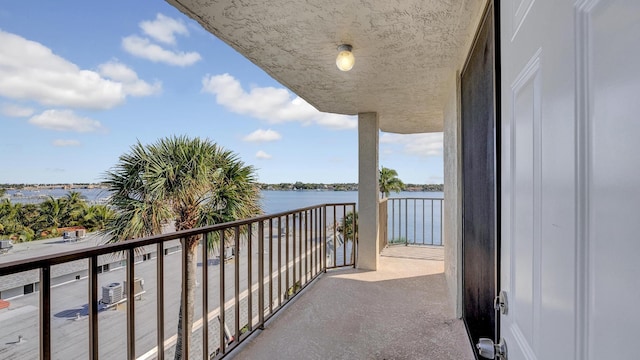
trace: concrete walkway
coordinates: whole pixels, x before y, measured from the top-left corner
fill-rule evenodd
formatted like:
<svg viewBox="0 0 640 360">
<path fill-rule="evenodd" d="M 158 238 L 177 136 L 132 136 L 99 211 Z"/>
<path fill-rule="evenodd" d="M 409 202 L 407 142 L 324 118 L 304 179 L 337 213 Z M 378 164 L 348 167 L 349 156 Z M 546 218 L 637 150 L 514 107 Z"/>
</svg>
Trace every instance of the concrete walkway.
<svg viewBox="0 0 640 360">
<path fill-rule="evenodd" d="M 452 304 L 447 294 L 444 276 L 443 249 L 439 247 L 415 247 L 395 246 L 384 250 L 380 258 L 380 271 L 340 270 L 327 273 L 266 324 L 265 328 L 246 341 L 231 358 L 238 359 L 397 359 L 453 359 L 457 360 L 474 359 L 471 346 L 461 320 L 453 318 Z"/>
</svg>

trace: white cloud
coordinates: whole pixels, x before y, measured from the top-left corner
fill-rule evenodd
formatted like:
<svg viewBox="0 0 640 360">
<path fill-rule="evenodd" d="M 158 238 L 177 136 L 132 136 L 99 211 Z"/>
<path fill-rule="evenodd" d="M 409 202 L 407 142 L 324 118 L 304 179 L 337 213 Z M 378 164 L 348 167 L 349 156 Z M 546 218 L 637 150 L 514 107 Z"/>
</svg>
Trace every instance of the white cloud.
<svg viewBox="0 0 640 360">
<path fill-rule="evenodd" d="M 155 62 L 159 62 L 177 66 L 189 66 L 202 59 L 201 58 L 200 54 L 196 52 L 187 52 L 167 50 L 160 46 L 152 43 L 146 38 L 142 38 L 136 35 L 133 35 L 123 38 L 122 43 L 123 48 L 132 55 Z"/>
<path fill-rule="evenodd" d="M 142 21 L 139 25 L 143 32 L 157 41 L 173 45 L 176 44 L 175 34 L 187 36 L 189 33 L 183 22 L 166 16 L 162 14 L 158 13 L 155 20 L 149 21 Z"/>
<path fill-rule="evenodd" d="M 71 62 L 53 53 L 51 49 L 39 43 L 31 41 L 17 35 L 0 30 L 0 89 L 0 95 L 10 98 L 31 100 L 49 106 L 61 106 L 77 108 L 102 109 L 110 109 L 124 102 L 127 95 L 142 96 L 154 93 L 159 90 L 160 84 L 150 85 L 143 81 L 138 79 L 134 71 L 123 65 L 118 74 L 115 70 L 106 78 L 95 71 L 81 69 Z"/>
<path fill-rule="evenodd" d="M 443 133 L 403 134 L 383 133 L 379 140 L 381 144 L 401 145 L 404 153 L 423 157 L 432 156 L 442 156 L 443 148 Z"/>
<path fill-rule="evenodd" d="M 55 54 L 48 48 L 39 43 L 0 30 L 0 95 L 8 98 L 33 100 L 46 105 L 64 106 L 101 109 L 111 108 L 123 102 L 126 97 L 122 89 L 122 84 L 102 78 L 98 73 L 87 70 L 82 70 L 74 64 Z"/>
<path fill-rule="evenodd" d="M 266 130 L 259 129 L 244 137 L 243 140 L 250 142 L 267 142 L 279 140 L 283 137 L 279 133 L 270 129 Z"/>
<path fill-rule="evenodd" d="M 34 112 L 34 110 L 30 108 L 12 104 L 4 104 L 0 110 L 3 115 L 10 117 L 27 117 L 31 116 Z"/>
<path fill-rule="evenodd" d="M 76 140 L 71 140 L 58 139 L 54 140 L 52 144 L 57 147 L 72 147 L 79 146 L 81 145 L 80 141 Z"/>
<path fill-rule="evenodd" d="M 117 61 L 113 60 L 112 61 L 99 65 L 98 68 L 99 73 L 103 76 L 122 83 L 124 92 L 128 95 L 135 96 L 146 96 L 160 93 L 162 89 L 162 83 L 156 80 L 153 85 L 146 82 L 138 78 L 136 72 L 127 66 Z"/>
<path fill-rule="evenodd" d="M 201 59 L 201 55 L 197 52 L 188 52 L 169 50 L 153 42 L 147 37 L 143 37 L 136 35 L 131 35 L 122 39 L 122 45 L 123 49 L 132 55 L 155 62 L 163 63 L 175 66 L 188 66 L 192 65 Z M 143 33 L 157 42 L 174 46 L 176 45 L 176 35 L 188 36 L 189 32 L 185 24 L 180 20 L 174 19 L 158 13 L 155 20 L 142 21 L 139 25 Z"/>
<path fill-rule="evenodd" d="M 120 82 L 126 83 L 130 83 L 139 80 L 137 74 L 132 69 L 121 63 L 115 60 L 114 60 L 104 63 L 98 66 L 98 70 L 100 74 L 104 76 Z"/>
<path fill-rule="evenodd" d="M 76 115 L 72 110 L 47 110 L 40 114 L 31 117 L 28 122 L 39 127 L 52 130 L 60 131 L 91 132 L 100 131 L 104 129 L 99 121 Z"/>
<path fill-rule="evenodd" d="M 334 129 L 352 129 L 357 127 L 357 122 L 354 117 L 320 112 L 301 98 L 291 94 L 285 88 L 263 87 L 254 87 L 248 92 L 244 91 L 239 81 L 227 73 L 220 75 L 206 75 L 202 81 L 203 86 L 202 91 L 215 95 L 217 103 L 236 113 L 250 116 L 270 123 L 299 122 L 305 125 L 315 124 Z"/>
<path fill-rule="evenodd" d="M 272 157 L 273 156 L 261 150 L 260 150 L 256 153 L 256 157 L 259 159 L 271 159 Z"/>
</svg>

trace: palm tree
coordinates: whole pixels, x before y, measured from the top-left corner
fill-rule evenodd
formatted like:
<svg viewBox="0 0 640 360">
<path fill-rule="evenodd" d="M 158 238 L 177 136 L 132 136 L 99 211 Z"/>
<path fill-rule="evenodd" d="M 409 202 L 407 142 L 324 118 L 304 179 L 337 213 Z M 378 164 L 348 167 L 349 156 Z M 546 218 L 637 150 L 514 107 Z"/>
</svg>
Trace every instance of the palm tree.
<svg viewBox="0 0 640 360">
<path fill-rule="evenodd" d="M 18 225 L 15 209 L 9 199 L 3 199 L 0 203 L 0 235 L 4 235 L 9 236 L 14 228 Z"/>
<path fill-rule="evenodd" d="M 114 168 L 106 174 L 106 184 L 111 195 L 109 203 L 116 211 L 115 217 L 108 222 L 106 230 L 111 242 L 123 241 L 139 237 L 162 233 L 163 224 L 172 221 L 178 231 L 255 216 L 262 212 L 259 201 L 260 197 L 254 168 L 241 162 L 237 155 L 208 140 L 175 137 L 161 139 L 152 145 L 143 145 L 139 142 L 131 148 L 129 153 L 122 155 Z M 192 329 L 196 285 L 197 247 L 201 236 L 190 236 L 181 240 L 186 247 L 187 283 L 183 284 L 182 291 L 187 291 L 186 315 L 181 304 L 179 315 L 175 359 L 181 359 L 183 347 L 191 344 L 183 344 L 182 328 Z M 208 238 L 207 245 L 211 248 L 215 239 Z"/>
<path fill-rule="evenodd" d="M 79 192 L 75 191 L 69 191 L 62 200 L 64 204 L 64 223 L 70 226 L 75 226 L 79 225 L 82 221 L 82 219 L 88 209 L 88 206 L 83 195 Z"/>
<path fill-rule="evenodd" d="M 56 228 L 60 227 L 65 219 L 66 205 L 65 201 L 62 199 L 52 197 L 54 196 L 49 196 L 47 200 L 46 200 L 40 204 L 40 222 L 46 224 L 47 227 Z"/>
<path fill-rule="evenodd" d="M 34 204 L 24 204 L 21 208 L 19 214 L 20 223 L 25 227 L 31 228 L 35 234 L 37 234 L 40 216 L 40 211 L 38 205 Z"/>
<path fill-rule="evenodd" d="M 0 234 L 7 235 L 11 234 L 11 230 L 17 222 L 16 218 L 16 212 L 12 204 L 9 199 L 5 199 L 0 202 Z"/>
<path fill-rule="evenodd" d="M 358 216 L 357 212 L 349 211 L 343 219 L 342 218 L 340 229 L 339 227 L 339 232 L 343 232 L 345 237 L 345 241 L 353 239 L 357 237 L 357 228 L 356 230 Z"/>
<path fill-rule="evenodd" d="M 384 167 L 382 167 L 379 174 L 379 189 L 383 198 L 388 197 L 391 191 L 399 192 L 404 189 L 404 183 L 397 177 L 398 175 L 395 170 Z"/>
<path fill-rule="evenodd" d="M 84 213 L 80 223 L 86 228 L 90 231 L 102 230 L 106 228 L 108 223 L 114 216 L 114 212 L 108 207 L 104 205 L 94 205 L 89 207 L 88 207 Z"/>
<path fill-rule="evenodd" d="M 9 238 L 16 242 L 21 242 L 32 241 L 35 236 L 35 232 L 25 224 L 25 216 L 30 219 L 33 216 L 32 211 L 36 207 L 28 204 L 24 205 L 20 203 L 13 204 L 8 200 L 4 200 L 0 205 L 0 232 L 3 238 Z"/>
</svg>

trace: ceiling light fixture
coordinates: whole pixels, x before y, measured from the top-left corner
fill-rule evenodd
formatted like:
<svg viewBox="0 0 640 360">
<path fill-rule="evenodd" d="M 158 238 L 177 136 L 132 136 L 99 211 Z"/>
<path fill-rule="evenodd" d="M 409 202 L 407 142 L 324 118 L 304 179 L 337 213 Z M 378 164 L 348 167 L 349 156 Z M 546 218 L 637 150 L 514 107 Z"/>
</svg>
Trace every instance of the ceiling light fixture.
<svg viewBox="0 0 640 360">
<path fill-rule="evenodd" d="M 339 70 L 344 71 L 350 71 L 353 67 L 355 62 L 355 58 L 352 52 L 352 46 L 347 44 L 343 44 L 337 47 L 339 52 L 336 59 L 336 64 Z"/>
</svg>

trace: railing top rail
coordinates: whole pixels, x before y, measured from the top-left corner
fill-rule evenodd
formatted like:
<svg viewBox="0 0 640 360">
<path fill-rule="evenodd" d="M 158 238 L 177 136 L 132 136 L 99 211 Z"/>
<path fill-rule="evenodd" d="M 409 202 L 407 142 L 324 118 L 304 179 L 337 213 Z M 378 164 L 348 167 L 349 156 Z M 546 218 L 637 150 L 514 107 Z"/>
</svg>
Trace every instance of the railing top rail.
<svg viewBox="0 0 640 360">
<path fill-rule="evenodd" d="M 0 276 L 8 275 L 41 268 L 89 258 L 94 256 L 98 256 L 125 251 L 129 249 L 142 247 L 183 238 L 255 223 L 275 218 L 291 215 L 305 211 L 330 206 L 355 206 L 354 202 L 347 203 L 327 203 L 305 207 L 287 211 L 213 225 L 192 229 L 179 231 L 109 244 L 97 245 L 93 247 L 46 255 L 26 259 L 0 263 Z"/>
<path fill-rule="evenodd" d="M 423 197 L 422 197 L 389 197 L 388 200 L 444 200 L 444 198 Z"/>
</svg>

